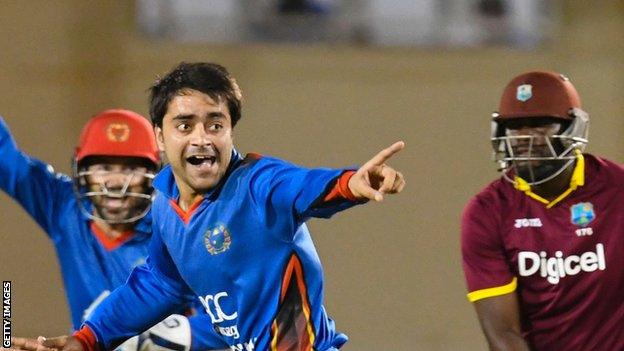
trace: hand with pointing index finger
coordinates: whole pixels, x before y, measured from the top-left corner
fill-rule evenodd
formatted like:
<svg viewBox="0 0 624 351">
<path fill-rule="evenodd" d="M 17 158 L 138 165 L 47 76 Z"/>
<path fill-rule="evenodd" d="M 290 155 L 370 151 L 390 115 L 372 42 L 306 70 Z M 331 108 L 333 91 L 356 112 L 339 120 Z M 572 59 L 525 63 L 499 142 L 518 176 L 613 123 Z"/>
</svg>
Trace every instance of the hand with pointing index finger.
<svg viewBox="0 0 624 351">
<path fill-rule="evenodd" d="M 405 144 L 403 141 L 399 141 L 382 150 L 358 169 L 356 173 L 350 179 L 348 185 L 353 195 L 357 198 L 362 200 L 367 199 L 379 202 L 383 200 L 385 194 L 392 194 L 401 192 L 406 184 L 402 174 L 384 163 L 404 148 Z"/>
</svg>

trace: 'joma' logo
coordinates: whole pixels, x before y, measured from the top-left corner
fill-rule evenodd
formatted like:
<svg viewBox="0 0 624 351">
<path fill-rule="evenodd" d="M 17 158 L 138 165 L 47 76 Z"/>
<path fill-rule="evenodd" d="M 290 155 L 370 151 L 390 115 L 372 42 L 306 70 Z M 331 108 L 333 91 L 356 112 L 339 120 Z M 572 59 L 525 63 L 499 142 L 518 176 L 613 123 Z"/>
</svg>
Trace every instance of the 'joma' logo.
<svg viewBox="0 0 624 351">
<path fill-rule="evenodd" d="M 542 227 L 541 219 L 537 218 L 522 218 L 520 219 L 516 219 L 515 222 L 514 227 L 516 228 L 537 227 Z"/>
</svg>

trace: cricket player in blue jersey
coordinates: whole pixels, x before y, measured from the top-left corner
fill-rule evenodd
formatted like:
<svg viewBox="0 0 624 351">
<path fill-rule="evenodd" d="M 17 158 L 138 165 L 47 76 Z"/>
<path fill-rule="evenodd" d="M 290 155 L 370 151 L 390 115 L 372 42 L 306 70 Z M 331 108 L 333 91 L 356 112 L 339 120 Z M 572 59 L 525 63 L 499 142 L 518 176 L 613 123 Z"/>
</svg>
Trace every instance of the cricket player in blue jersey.
<svg viewBox="0 0 624 351">
<path fill-rule="evenodd" d="M 405 146 L 401 141 L 383 150 L 357 170 L 314 168 L 302 168 L 278 159 L 251 154 L 243 157 L 234 149 L 233 128 L 241 117 L 241 90 L 223 66 L 210 63 L 182 63 L 151 87 L 150 111 L 158 145 L 170 162 L 157 176 L 153 183 L 157 193 L 153 207 L 153 234 L 146 265 L 136 267 L 126 284 L 113 292 L 97 307 L 78 332 L 66 340 L 50 339 L 41 342 L 45 346 L 67 350 L 110 349 L 165 317 L 193 296 L 201 302 L 210 317 L 208 321 L 231 350 L 338 350 L 348 339 L 336 330 L 333 320 L 329 318 L 323 306 L 323 281 L 321 264 L 305 224 L 310 217 L 329 217 L 337 212 L 369 200 L 382 201 L 385 195 L 400 192 L 405 184 L 403 175 L 384 163 Z"/>
<path fill-rule="evenodd" d="M 49 236 L 56 248 L 71 314 L 73 329 L 77 329 L 97 304 L 113 290 L 124 283 L 134 267 L 145 262 L 152 230 L 151 226 L 152 180 L 160 164 L 159 155 L 151 126 L 145 118 L 131 111 L 118 109 L 104 111 L 91 119 L 84 127 L 74 157 L 73 177 L 55 173 L 51 166 L 27 155 L 19 150 L 2 118 L 0 116 L 0 155 L 4 161 L 0 163 L 0 188 L 20 204 Z M 136 338 L 126 345 L 129 350 L 150 345 L 154 341 L 148 336 L 155 335 L 164 340 L 187 346 L 191 344 L 190 326 L 186 316 L 174 315 L 169 318 L 167 325 L 176 327 L 157 326 L 140 339 Z M 13 347 L 29 348 L 33 341 L 15 337 Z M 208 338 L 210 333 L 193 333 L 195 345 L 207 345 L 201 340 L 202 335 Z"/>
</svg>

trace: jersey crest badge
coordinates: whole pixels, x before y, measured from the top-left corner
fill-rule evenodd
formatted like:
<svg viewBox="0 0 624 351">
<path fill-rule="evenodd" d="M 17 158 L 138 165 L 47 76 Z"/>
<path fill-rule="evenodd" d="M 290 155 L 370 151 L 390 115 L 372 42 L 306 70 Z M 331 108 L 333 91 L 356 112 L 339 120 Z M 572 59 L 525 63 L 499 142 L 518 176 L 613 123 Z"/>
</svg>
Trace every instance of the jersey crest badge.
<svg viewBox="0 0 624 351">
<path fill-rule="evenodd" d="M 211 255 L 215 255 L 224 252 L 230 248 L 231 242 L 231 238 L 230 234 L 224 225 L 218 225 L 216 228 L 208 229 L 204 236 L 204 243 L 208 251 Z"/>
<path fill-rule="evenodd" d="M 517 87 L 517 92 L 516 96 L 519 101 L 525 102 L 531 98 L 532 96 L 532 85 L 528 84 L 524 84 Z"/>
<path fill-rule="evenodd" d="M 129 139 L 130 132 L 130 128 L 127 124 L 123 123 L 112 123 L 107 126 L 106 130 L 106 134 L 108 139 L 113 142 L 124 142 Z"/>
<path fill-rule="evenodd" d="M 571 213 L 571 222 L 576 225 L 582 227 L 586 227 L 589 223 L 595 219 L 595 213 L 593 208 L 593 204 L 589 202 L 581 202 L 583 203 L 578 203 L 570 207 Z"/>
</svg>

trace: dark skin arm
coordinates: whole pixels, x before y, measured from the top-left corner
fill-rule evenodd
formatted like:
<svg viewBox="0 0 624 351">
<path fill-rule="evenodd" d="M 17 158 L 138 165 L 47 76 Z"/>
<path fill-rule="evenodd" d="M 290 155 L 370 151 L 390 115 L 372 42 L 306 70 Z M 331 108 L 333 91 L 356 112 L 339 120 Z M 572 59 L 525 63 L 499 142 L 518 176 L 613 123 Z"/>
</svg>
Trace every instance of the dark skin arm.
<svg viewBox="0 0 624 351">
<path fill-rule="evenodd" d="M 519 306 L 516 294 L 512 293 L 483 299 L 474 302 L 474 304 L 481 326 L 489 345 L 489 349 L 493 351 L 529 351 L 530 349 L 527 343 L 521 335 Z"/>
</svg>

